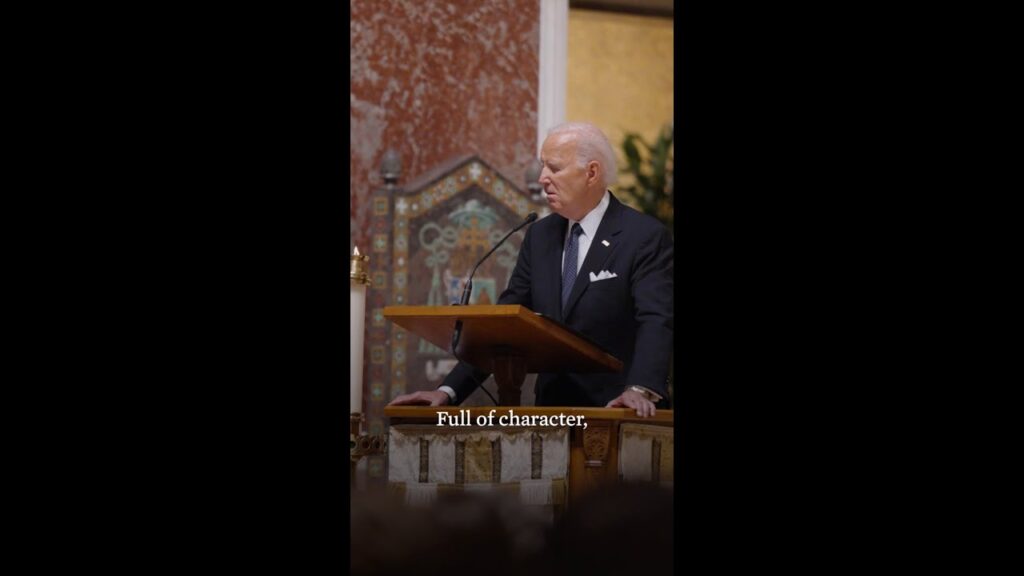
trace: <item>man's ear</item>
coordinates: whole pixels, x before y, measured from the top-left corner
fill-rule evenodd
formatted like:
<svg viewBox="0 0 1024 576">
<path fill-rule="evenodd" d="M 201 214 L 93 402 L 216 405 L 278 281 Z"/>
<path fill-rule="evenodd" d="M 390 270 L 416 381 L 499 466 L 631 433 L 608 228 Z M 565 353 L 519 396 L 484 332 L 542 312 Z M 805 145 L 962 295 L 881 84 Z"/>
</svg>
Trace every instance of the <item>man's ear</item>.
<svg viewBox="0 0 1024 576">
<path fill-rule="evenodd" d="M 586 178 L 587 184 L 595 184 L 601 177 L 603 170 L 603 166 L 595 160 L 591 160 L 586 167 Z"/>
</svg>

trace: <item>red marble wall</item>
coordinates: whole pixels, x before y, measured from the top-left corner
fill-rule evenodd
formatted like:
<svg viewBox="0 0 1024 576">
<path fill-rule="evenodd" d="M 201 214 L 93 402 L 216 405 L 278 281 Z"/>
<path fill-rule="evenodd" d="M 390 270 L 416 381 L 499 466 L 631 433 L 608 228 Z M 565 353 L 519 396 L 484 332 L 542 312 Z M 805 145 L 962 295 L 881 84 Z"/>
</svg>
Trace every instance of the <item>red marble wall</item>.
<svg viewBox="0 0 1024 576">
<path fill-rule="evenodd" d="M 402 158 L 401 185 L 451 157 L 475 153 L 520 187 L 524 187 L 524 172 L 536 153 L 539 35 L 539 0 L 351 0 L 350 40 L 351 46 L 350 109 L 351 126 L 350 189 L 352 241 L 362 249 L 369 246 L 370 192 L 383 183 L 379 175 L 380 161 L 388 147 L 396 149 Z"/>
</svg>

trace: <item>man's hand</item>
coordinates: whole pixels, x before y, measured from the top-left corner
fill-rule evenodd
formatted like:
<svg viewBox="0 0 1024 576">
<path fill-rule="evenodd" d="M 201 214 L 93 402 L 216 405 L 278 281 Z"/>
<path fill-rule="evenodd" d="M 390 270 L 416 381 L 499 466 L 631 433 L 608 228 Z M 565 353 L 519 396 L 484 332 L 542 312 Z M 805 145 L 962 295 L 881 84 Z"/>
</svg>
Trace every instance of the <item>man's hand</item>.
<svg viewBox="0 0 1024 576">
<path fill-rule="evenodd" d="M 447 405 L 451 402 L 448 394 L 440 390 L 434 390 L 432 391 L 419 391 L 408 394 L 398 396 L 388 404 L 389 406 L 396 405 L 418 405 L 441 406 Z"/>
<path fill-rule="evenodd" d="M 607 404 L 606 407 L 628 407 L 636 409 L 636 415 L 643 417 L 650 417 L 655 415 L 655 404 L 648 400 L 641 394 L 633 390 L 627 390 L 619 396 Z"/>
</svg>

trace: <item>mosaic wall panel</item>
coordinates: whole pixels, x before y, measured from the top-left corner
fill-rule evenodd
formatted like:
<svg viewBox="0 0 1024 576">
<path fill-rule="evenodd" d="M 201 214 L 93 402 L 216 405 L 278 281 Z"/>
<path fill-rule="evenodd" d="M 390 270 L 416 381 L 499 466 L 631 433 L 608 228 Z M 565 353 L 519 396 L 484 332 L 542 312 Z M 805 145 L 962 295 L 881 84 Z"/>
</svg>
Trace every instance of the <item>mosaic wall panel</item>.
<svg viewBox="0 0 1024 576">
<path fill-rule="evenodd" d="M 372 225 L 375 233 L 386 238 L 387 250 L 371 261 L 370 268 L 374 281 L 370 294 L 367 346 L 371 353 L 367 417 L 370 430 L 384 430 L 383 406 L 396 396 L 413 391 L 435 389 L 456 363 L 451 354 L 384 320 L 382 310 L 387 305 L 447 305 L 459 299 L 469 273 L 478 260 L 503 236 L 534 210 L 542 217 L 549 213 L 545 202 L 536 202 L 476 155 L 456 160 L 406 189 L 395 186 L 379 188 L 374 194 L 375 215 Z M 495 303 L 506 286 L 517 257 L 524 231 L 511 237 L 476 271 L 470 304 Z M 372 477 L 383 470 L 370 465 L 369 470 Z"/>
</svg>

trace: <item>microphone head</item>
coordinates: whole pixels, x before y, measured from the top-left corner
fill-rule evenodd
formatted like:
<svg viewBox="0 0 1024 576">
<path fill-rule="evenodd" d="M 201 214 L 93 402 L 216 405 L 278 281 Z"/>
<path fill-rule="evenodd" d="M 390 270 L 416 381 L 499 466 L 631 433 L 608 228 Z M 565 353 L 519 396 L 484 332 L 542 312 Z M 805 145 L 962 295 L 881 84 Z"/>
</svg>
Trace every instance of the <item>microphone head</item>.
<svg viewBox="0 0 1024 576">
<path fill-rule="evenodd" d="M 536 220 L 537 220 L 538 216 L 536 212 L 532 212 L 527 216 L 526 221 L 526 223 L 531 223 Z"/>
</svg>

